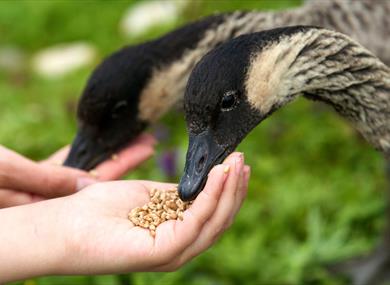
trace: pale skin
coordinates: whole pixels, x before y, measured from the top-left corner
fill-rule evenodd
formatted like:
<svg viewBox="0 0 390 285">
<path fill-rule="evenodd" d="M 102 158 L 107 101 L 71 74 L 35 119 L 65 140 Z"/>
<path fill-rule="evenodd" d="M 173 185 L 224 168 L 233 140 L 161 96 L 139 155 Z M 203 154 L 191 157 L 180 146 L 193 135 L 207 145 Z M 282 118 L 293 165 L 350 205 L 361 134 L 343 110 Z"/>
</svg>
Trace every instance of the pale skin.
<svg viewBox="0 0 390 285">
<path fill-rule="evenodd" d="M 244 164 L 243 154 L 233 153 L 225 160 L 224 164 L 215 166 L 210 172 L 206 186 L 189 209 L 185 211 L 183 221 L 166 221 L 158 227 L 154 239 L 147 230 L 135 226 L 126 218 L 130 210 L 149 201 L 149 192 L 152 188 L 167 189 L 173 185 L 149 181 L 121 181 L 98 183 L 87 187 L 81 191 L 68 196 L 0 210 L 0 219 L 5 230 L 0 232 L 0 283 L 46 275 L 87 274 L 107 274 L 143 271 L 170 271 L 175 270 L 211 246 L 231 224 L 246 195 L 250 172 L 250 168 Z"/>
<path fill-rule="evenodd" d="M 21 205 L 42 200 L 49 198 L 61 197 L 67 195 L 72 194 L 88 185 L 101 181 L 115 180 L 120 178 L 130 170 L 134 168 L 154 154 L 154 146 L 156 142 L 152 135 L 143 134 L 131 144 L 117 154 L 115 159 L 110 159 L 98 165 L 94 172 L 95 176 L 87 172 L 66 167 L 61 166 L 69 150 L 69 146 L 63 148 L 44 161 L 38 163 L 24 157 L 0 145 L 0 208 Z"/>
</svg>

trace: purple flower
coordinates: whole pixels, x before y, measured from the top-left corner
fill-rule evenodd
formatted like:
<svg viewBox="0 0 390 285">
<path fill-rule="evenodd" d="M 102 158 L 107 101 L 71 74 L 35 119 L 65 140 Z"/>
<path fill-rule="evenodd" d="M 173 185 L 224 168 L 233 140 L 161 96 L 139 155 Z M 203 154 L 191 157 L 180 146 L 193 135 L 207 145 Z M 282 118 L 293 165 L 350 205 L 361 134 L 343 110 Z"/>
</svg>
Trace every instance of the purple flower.
<svg viewBox="0 0 390 285">
<path fill-rule="evenodd" d="M 177 167 L 178 151 L 176 150 L 170 150 L 163 152 L 158 158 L 158 164 L 160 168 L 167 178 L 175 178 L 177 175 Z"/>
</svg>

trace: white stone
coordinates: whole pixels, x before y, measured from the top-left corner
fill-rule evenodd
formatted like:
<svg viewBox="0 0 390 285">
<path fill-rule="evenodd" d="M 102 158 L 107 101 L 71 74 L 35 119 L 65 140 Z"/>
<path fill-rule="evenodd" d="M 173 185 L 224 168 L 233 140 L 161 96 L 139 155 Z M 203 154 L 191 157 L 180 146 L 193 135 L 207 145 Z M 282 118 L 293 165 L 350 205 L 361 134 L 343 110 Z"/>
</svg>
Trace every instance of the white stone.
<svg viewBox="0 0 390 285">
<path fill-rule="evenodd" d="M 49 78 L 61 77 L 93 62 L 96 56 L 96 51 L 94 47 L 89 44 L 82 42 L 63 44 L 50 47 L 39 52 L 32 58 L 32 67 L 35 72 L 42 76 Z"/>
<path fill-rule="evenodd" d="M 125 14 L 120 24 L 121 31 L 127 36 L 136 36 L 141 34 L 145 32 L 149 29 L 158 25 L 172 23 L 177 20 L 180 11 L 187 2 L 188 1 L 183 0 L 181 1 L 146 1 L 138 3 L 130 7 Z"/>
</svg>

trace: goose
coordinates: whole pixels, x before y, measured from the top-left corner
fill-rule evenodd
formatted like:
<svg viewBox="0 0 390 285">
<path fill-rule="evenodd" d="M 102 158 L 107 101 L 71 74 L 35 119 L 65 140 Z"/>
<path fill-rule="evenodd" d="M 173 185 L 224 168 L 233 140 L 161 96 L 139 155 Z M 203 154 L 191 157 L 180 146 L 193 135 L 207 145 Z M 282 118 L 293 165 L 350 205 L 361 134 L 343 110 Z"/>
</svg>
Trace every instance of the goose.
<svg viewBox="0 0 390 285">
<path fill-rule="evenodd" d="M 352 123 L 355 127 L 371 145 L 381 152 L 389 162 L 390 156 L 390 68 L 360 44 L 343 34 L 322 28 L 306 26 L 290 26 L 241 36 L 224 43 L 204 56 L 194 68 L 189 78 L 184 97 L 184 109 L 189 136 L 189 142 L 184 172 L 178 187 L 180 198 L 187 201 L 194 199 L 202 189 L 212 166 L 222 162 L 225 157 L 233 151 L 249 132 L 274 112 L 301 95 L 309 99 L 321 101 L 330 105 L 342 116 Z M 376 252 L 359 263 L 353 263 L 353 277 L 354 284 L 375 284 L 375 280 L 387 269 L 386 262 L 390 262 L 390 241 L 388 237 Z"/>
<path fill-rule="evenodd" d="M 78 131 L 73 141 L 71 150 L 64 164 L 68 166 L 89 170 L 121 149 L 137 136 L 149 125 L 154 123 L 175 105 L 182 101 L 184 90 L 188 77 L 194 66 L 207 52 L 224 42 L 239 35 L 282 26 L 303 24 L 321 26 L 342 32 L 351 36 L 373 52 L 386 63 L 390 65 L 390 46 L 383 39 L 388 38 L 390 34 L 390 1 L 370 0 L 355 1 L 351 0 L 330 0 L 326 1 L 308 1 L 304 6 L 290 10 L 275 12 L 236 12 L 214 15 L 189 24 L 155 40 L 133 46 L 127 46 L 106 58 L 92 73 L 79 101 L 77 113 L 78 121 Z"/>
</svg>

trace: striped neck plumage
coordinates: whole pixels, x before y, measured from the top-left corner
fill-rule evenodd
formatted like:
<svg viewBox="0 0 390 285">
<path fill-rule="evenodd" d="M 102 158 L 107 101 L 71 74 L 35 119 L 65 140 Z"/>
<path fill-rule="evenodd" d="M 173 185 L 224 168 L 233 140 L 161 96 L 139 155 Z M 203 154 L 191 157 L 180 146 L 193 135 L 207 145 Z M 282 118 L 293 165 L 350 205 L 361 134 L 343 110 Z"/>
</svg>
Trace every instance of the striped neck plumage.
<svg viewBox="0 0 390 285">
<path fill-rule="evenodd" d="M 194 48 L 189 49 L 178 59 L 170 63 L 159 66 L 154 70 L 150 80 L 144 88 L 140 97 L 139 110 L 139 119 L 150 122 L 156 121 L 181 99 L 191 71 L 197 62 L 209 51 L 224 42 L 237 36 L 283 26 L 300 25 L 314 25 L 332 29 L 352 36 L 376 54 L 383 60 L 390 63 L 390 45 L 386 45 L 384 41 L 378 40 L 390 36 L 390 31 L 381 25 L 387 21 L 390 25 L 390 17 L 385 16 L 390 12 L 390 1 L 380 1 L 373 3 L 369 0 L 356 1 L 350 0 L 332 0 L 326 1 L 308 1 L 304 6 L 289 10 L 273 12 L 236 12 L 223 15 L 223 20 L 215 26 L 211 26 L 203 35 Z"/>
<path fill-rule="evenodd" d="M 249 103 L 261 112 L 266 113 L 287 103 L 300 94 L 304 94 L 308 98 L 325 102 L 333 106 L 336 111 L 353 123 L 366 139 L 378 149 L 386 153 L 390 152 L 390 69 L 366 49 L 343 34 L 323 29 L 308 29 L 280 39 L 270 43 L 259 51 L 252 54 L 250 64 L 245 83 L 245 87 Z"/>
</svg>

